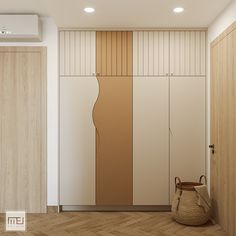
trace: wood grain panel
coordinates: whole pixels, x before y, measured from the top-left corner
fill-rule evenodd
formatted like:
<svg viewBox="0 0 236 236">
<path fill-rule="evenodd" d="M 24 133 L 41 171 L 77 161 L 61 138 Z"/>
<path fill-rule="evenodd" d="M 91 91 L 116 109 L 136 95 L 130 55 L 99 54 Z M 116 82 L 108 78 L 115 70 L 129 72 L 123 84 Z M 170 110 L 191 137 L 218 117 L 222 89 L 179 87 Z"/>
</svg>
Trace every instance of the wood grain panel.
<svg viewBox="0 0 236 236">
<path fill-rule="evenodd" d="M 60 76 L 70 77 L 71 76 L 92 76 L 95 72 L 95 47 L 96 35 L 94 31 L 74 31 L 66 30 L 64 31 L 60 31 L 59 35 L 60 47 Z"/>
<path fill-rule="evenodd" d="M 96 149 L 96 205 L 132 205 L 133 199 L 133 181 L 132 146 L 132 84 L 132 77 L 98 77 L 100 93 L 94 110 L 94 120 L 97 131 Z"/>
<path fill-rule="evenodd" d="M 97 57 L 97 67 L 96 71 L 98 76 L 109 76 L 107 77 L 114 76 L 132 76 L 132 61 L 133 45 L 132 32 L 124 32 L 126 31 L 118 32 L 113 31 L 109 32 L 104 31 L 102 32 L 97 32 L 96 41 L 97 39 L 96 59 Z"/>
<path fill-rule="evenodd" d="M 0 184 L 1 188 L 0 195 L 0 212 L 5 213 L 6 210 L 25 210 L 29 213 L 46 213 L 47 198 L 46 191 L 47 186 L 46 181 L 46 90 L 46 48 L 40 47 L 0 47 L 0 143 L 0 163 Z"/>
<path fill-rule="evenodd" d="M 95 149 L 96 145 L 95 140 L 95 128 L 92 117 L 93 108 L 98 95 L 98 85 L 96 77 L 76 77 L 68 79 L 67 77 L 60 78 L 60 205 L 95 205 Z"/>
<path fill-rule="evenodd" d="M 134 76 L 165 76 L 169 71 L 169 31 L 137 31 L 133 33 L 133 68 L 134 68 L 133 72 Z"/>
<path fill-rule="evenodd" d="M 206 163 L 205 154 L 205 77 L 172 77 L 170 84 L 170 164 L 171 200 L 175 191 L 174 184 L 174 178 L 177 176 L 186 181 L 198 181 L 199 177 L 206 173 L 205 161 Z"/>
<path fill-rule="evenodd" d="M 169 205 L 169 131 L 169 80 L 165 77 L 154 77 L 150 78 L 144 77 L 134 77 L 133 86 L 133 172 L 134 170 L 133 179 L 134 190 L 133 199 L 133 205 Z"/>
<path fill-rule="evenodd" d="M 170 34 L 170 73 L 176 76 L 205 76 L 206 74 L 205 64 L 206 64 L 206 31 L 171 31 Z"/>
<path fill-rule="evenodd" d="M 236 42 L 236 25 L 235 23 L 216 39 L 211 46 L 211 89 L 211 140 L 212 144 L 215 144 L 215 153 L 211 155 L 211 191 L 214 207 L 214 217 L 222 226 L 226 231 L 228 236 L 234 236 L 236 232 L 236 218 L 235 214 L 236 210 L 235 198 L 236 176 L 236 162 L 235 158 L 236 152 L 236 147 L 235 143 L 236 137 L 236 129 L 235 120 L 236 114 L 235 110 L 236 104 L 236 61 Z"/>
</svg>

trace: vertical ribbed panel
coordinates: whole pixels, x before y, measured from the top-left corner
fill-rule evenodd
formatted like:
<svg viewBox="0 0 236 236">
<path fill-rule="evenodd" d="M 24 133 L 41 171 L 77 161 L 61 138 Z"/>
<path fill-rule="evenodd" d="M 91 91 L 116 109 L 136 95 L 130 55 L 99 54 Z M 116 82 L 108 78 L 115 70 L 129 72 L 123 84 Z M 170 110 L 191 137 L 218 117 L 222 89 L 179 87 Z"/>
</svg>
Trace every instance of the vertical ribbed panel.
<svg viewBox="0 0 236 236">
<path fill-rule="evenodd" d="M 60 34 L 60 76 L 92 76 L 95 72 L 95 41 L 96 39 L 95 32 L 91 31 L 71 31 L 61 31 Z"/>
<path fill-rule="evenodd" d="M 169 31 L 138 31 L 133 33 L 133 72 L 134 76 L 163 76 L 167 74 L 169 70 Z"/>
<path fill-rule="evenodd" d="M 97 57 L 96 64 L 97 62 L 96 70 L 98 76 L 132 76 L 133 72 L 132 63 L 133 57 L 132 36 L 132 32 L 107 32 L 97 32 L 96 41 L 96 59 Z"/>
<path fill-rule="evenodd" d="M 170 33 L 170 73 L 176 76 L 205 76 L 206 74 L 205 62 L 206 62 L 206 31 L 174 31 Z"/>
</svg>

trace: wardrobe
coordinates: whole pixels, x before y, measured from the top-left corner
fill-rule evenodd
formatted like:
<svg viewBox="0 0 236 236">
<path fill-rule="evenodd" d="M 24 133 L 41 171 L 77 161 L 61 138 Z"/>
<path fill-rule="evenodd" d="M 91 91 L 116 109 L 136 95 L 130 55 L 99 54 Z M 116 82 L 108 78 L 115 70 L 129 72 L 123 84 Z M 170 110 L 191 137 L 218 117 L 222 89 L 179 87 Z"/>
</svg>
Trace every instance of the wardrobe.
<svg viewBox="0 0 236 236">
<path fill-rule="evenodd" d="M 206 35 L 205 30 L 190 30 L 122 31 L 91 31 L 69 30 L 64 29 L 59 32 L 60 44 L 60 206 L 89 206 L 93 207 L 98 206 L 102 209 L 108 207 L 169 206 L 175 190 L 174 185 L 174 177 L 178 176 L 185 181 L 195 181 L 206 171 L 205 162 L 205 123 Z"/>
</svg>

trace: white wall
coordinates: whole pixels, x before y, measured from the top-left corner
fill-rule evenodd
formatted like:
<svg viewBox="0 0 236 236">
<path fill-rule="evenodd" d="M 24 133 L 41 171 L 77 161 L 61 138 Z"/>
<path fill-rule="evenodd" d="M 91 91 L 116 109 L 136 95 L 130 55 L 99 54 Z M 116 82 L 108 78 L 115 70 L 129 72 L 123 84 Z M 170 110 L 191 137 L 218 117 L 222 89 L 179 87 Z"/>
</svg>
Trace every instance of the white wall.
<svg viewBox="0 0 236 236">
<path fill-rule="evenodd" d="M 42 17 L 41 20 L 43 24 L 43 42 L 37 43 L 0 43 L 0 46 L 47 46 L 47 82 L 48 86 L 47 91 L 47 98 L 48 102 L 47 107 L 47 145 L 47 182 L 48 186 L 47 187 L 48 205 L 58 205 L 58 137 L 59 133 L 58 124 L 58 103 L 59 99 L 58 94 L 58 87 L 59 83 L 58 76 L 58 30 L 56 25 L 52 19 L 48 17 Z"/>
<path fill-rule="evenodd" d="M 210 144 L 210 43 L 218 36 L 228 27 L 235 21 L 236 21 L 236 0 L 233 0 L 229 6 L 219 15 L 209 27 L 208 30 L 208 65 L 207 94 L 208 94 L 207 101 L 207 108 L 208 113 L 207 115 L 208 119 L 207 124 L 208 130 L 207 139 L 207 143 Z M 210 152 L 208 151 L 207 159 L 208 173 L 208 179 L 210 183 Z"/>
</svg>

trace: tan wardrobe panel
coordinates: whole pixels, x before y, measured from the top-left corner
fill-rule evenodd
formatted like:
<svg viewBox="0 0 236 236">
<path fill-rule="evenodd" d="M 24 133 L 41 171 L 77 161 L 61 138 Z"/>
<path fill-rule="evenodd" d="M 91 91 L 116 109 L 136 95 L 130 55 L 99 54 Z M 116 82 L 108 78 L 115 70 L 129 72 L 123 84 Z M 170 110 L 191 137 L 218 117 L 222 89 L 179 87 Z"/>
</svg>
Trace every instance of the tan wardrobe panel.
<svg viewBox="0 0 236 236">
<path fill-rule="evenodd" d="M 134 76 L 166 76 L 169 72 L 169 31 L 135 31 L 133 34 L 133 72 Z"/>
<path fill-rule="evenodd" d="M 170 74 L 176 76 L 205 76 L 206 74 L 206 31 L 174 31 L 170 33 Z"/>
<path fill-rule="evenodd" d="M 101 32 L 97 32 L 96 35 L 96 71 L 98 76 L 132 76 L 132 58 L 133 50 L 132 41 L 133 41 L 132 37 L 133 33 L 131 32 L 114 32 L 116 31 L 108 32 L 105 31 Z"/>
<path fill-rule="evenodd" d="M 236 114 L 235 110 L 236 104 L 236 43 L 236 23 L 234 23 L 221 35 L 211 44 L 211 76 L 212 74 L 211 81 L 212 86 L 211 89 L 211 143 L 215 145 L 215 153 L 211 155 L 211 190 L 213 201 L 214 213 L 214 217 L 219 224 L 223 227 L 229 236 L 234 236 L 236 232 L 236 220 L 235 216 L 236 208 L 235 200 L 236 178 L 236 162 L 235 158 L 236 152 L 236 147 L 235 143 L 236 137 L 236 127 L 235 122 Z"/>
<path fill-rule="evenodd" d="M 95 128 L 92 115 L 94 106 L 99 93 L 98 84 L 96 77 L 75 77 L 71 78 L 63 77 L 60 80 L 60 205 L 95 205 L 95 167 L 96 157 Z"/>
<path fill-rule="evenodd" d="M 174 177 L 179 177 L 184 181 L 198 181 L 201 175 L 205 174 L 205 118 L 205 77 L 172 77 L 170 81 L 170 181 L 171 185 L 170 194 L 172 200 L 175 189 L 174 184 Z"/>
<path fill-rule="evenodd" d="M 47 186 L 46 179 L 46 83 L 46 48 L 40 47 L 0 47 L 0 151 L 0 184 L 1 188 L 0 193 L 0 212 L 4 214 L 6 210 L 25 210 L 29 213 L 46 213 L 47 198 L 46 191 Z"/>
<path fill-rule="evenodd" d="M 100 93 L 95 107 L 93 116 L 97 131 L 96 150 L 96 205 L 132 205 L 133 201 L 133 176 L 132 143 L 132 125 L 133 121 L 132 112 L 132 77 L 98 77 Z"/>
<path fill-rule="evenodd" d="M 133 183 L 134 187 L 133 200 L 134 205 L 170 205 L 169 198 L 169 77 L 134 77 L 133 84 L 133 173 Z"/>
<path fill-rule="evenodd" d="M 96 33 L 93 31 L 77 31 L 65 30 L 59 32 L 60 52 L 60 76 L 91 76 L 95 74 L 95 59 Z"/>
</svg>

